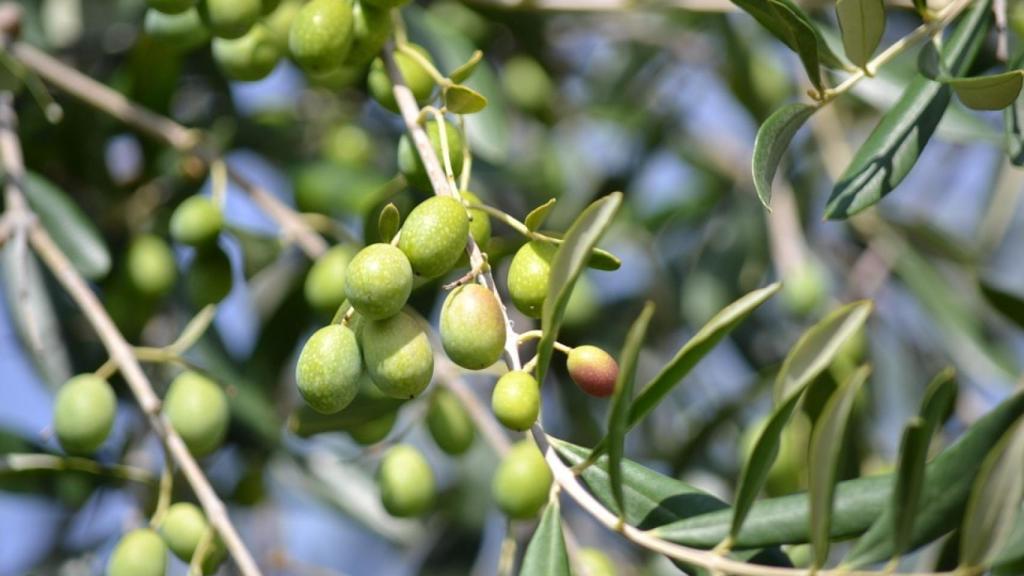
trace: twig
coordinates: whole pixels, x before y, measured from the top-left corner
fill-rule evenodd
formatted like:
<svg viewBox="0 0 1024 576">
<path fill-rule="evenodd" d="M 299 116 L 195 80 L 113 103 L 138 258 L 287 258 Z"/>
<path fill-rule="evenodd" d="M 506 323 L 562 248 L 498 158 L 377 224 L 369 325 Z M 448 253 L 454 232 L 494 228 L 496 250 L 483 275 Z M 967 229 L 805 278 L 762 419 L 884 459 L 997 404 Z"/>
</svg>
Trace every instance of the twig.
<svg viewBox="0 0 1024 576">
<path fill-rule="evenodd" d="M 117 464 L 113 465 L 103 465 L 91 459 L 76 457 L 67 457 L 48 454 L 28 453 L 9 453 L 0 458 L 0 477 L 10 474 L 39 470 L 68 471 L 82 472 L 100 476 L 104 476 L 146 484 L 152 484 L 156 482 L 154 474 L 148 470 L 131 466 Z"/>
</svg>

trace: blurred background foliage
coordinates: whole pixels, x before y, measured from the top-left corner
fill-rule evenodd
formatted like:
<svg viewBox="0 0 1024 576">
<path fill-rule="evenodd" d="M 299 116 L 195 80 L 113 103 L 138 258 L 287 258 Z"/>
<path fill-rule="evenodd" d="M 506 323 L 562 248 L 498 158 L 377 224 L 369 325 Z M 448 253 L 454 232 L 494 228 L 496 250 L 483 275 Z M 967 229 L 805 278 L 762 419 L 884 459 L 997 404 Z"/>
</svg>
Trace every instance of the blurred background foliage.
<svg viewBox="0 0 1024 576">
<path fill-rule="evenodd" d="M 755 198 L 748 165 L 756 128 L 779 105 L 803 97 L 806 82 L 795 56 L 729 3 L 709 0 L 646 10 L 546 10 L 542 0 L 525 9 L 504 9 L 499 2 L 442 0 L 412 4 L 403 10 L 413 40 L 427 47 L 446 73 L 479 47 L 486 60 L 469 84 L 489 98 L 488 109 L 468 119 L 475 192 L 486 202 L 520 217 L 551 197 L 558 200 L 547 227 L 562 231 L 588 202 L 615 189 L 626 191 L 624 207 L 602 245 L 624 261 L 618 272 L 588 271 L 575 292 L 561 341 L 617 350 L 646 298 L 658 306 L 639 364 L 638 381 L 647 381 L 713 313 L 749 290 L 781 278 L 785 289 L 732 333 L 628 439 L 627 456 L 729 499 L 744 451 L 770 405 L 770 381 L 784 355 L 803 329 L 841 302 L 872 297 L 877 307 L 866 329 L 825 376 L 841 382 L 860 361 L 874 365 L 874 374 L 858 401 L 842 455 L 841 478 L 891 469 L 902 428 L 932 376 L 948 364 L 957 367 L 962 390 L 944 434 L 949 438 L 1010 392 L 1021 368 L 1024 278 L 1019 249 L 1024 230 L 1019 201 L 1024 179 L 1004 158 L 1000 114 L 969 112 L 955 101 L 912 174 L 879 208 L 845 222 L 822 222 L 821 215 L 834 178 L 917 67 L 911 51 L 812 118 L 791 145 L 769 214 Z M 342 432 L 303 437 L 292 433 L 298 401 L 292 375 L 298 344 L 328 318 L 302 298 L 307 259 L 281 242 L 276 227 L 238 190 L 230 189 L 226 211 L 230 232 L 220 239 L 236 280 L 213 325 L 188 358 L 217 376 L 231 394 L 233 417 L 227 447 L 204 461 L 216 488 L 224 495 L 258 560 L 282 574 L 489 574 L 496 564 L 505 523 L 488 498 L 495 457 L 479 437 L 470 455 L 454 460 L 434 447 L 419 420 L 424 401 L 409 402 L 396 425 L 426 450 L 444 491 L 440 508 L 425 524 L 391 519 L 379 507 L 372 480 L 376 452 L 365 453 Z M 143 0 L 26 0 L 23 38 L 148 107 L 210 133 L 238 169 L 304 212 L 322 213 L 354 232 L 357 241 L 373 241 L 379 209 L 390 200 L 405 214 L 425 192 L 389 187 L 401 121 L 368 99 L 362 85 L 312 85 L 287 61 L 259 83 L 228 83 L 204 47 L 186 51 L 158 43 L 142 33 Z M 113 258 L 91 277 L 129 340 L 146 345 L 168 344 L 197 310 L 186 295 L 191 252 L 175 248 L 181 272 L 176 292 L 162 301 L 148 301 L 126 285 L 123 262 L 131 239 L 146 232 L 166 237 L 169 214 L 184 198 L 210 187 L 202 167 L 65 95 L 54 93 L 65 115 L 54 125 L 27 93 L 17 100 L 27 166 L 41 176 L 40 211 L 67 195 L 77 209 L 55 215 L 92 224 Z M 58 451 L 50 427 L 53 391 L 69 374 L 93 370 L 107 359 L 92 330 L 45 272 L 7 268 L 0 326 L 0 451 Z M 0 478 L 0 574 L 97 572 L 120 532 L 153 505 L 151 490 L 90 475 L 41 473 Z M 608 404 L 582 395 L 558 362 L 544 389 L 544 426 L 553 435 L 587 446 L 600 439 Z M 98 457 L 159 470 L 159 448 L 117 377 L 121 406 L 117 429 Z M 676 574 L 671 564 L 625 544 L 568 503 L 563 511 L 582 543 L 609 551 L 623 574 Z M 807 432 L 823 398 L 792 423 L 766 491 L 774 496 L 804 489 Z M 497 222 L 489 251 L 500 280 L 520 237 Z M 906 1 L 891 6 L 884 45 L 920 23 Z M 441 282 L 416 291 L 413 306 L 436 319 Z M 800 2 L 818 19 L 835 31 L 831 2 Z M 22 306 L 10 289 L 15 274 L 33 286 L 31 307 Z M 494 377 L 487 374 L 467 376 L 485 400 Z M 164 387 L 176 369 L 154 367 L 153 381 Z M 1011 25 L 1022 22 L 1020 3 L 1011 2 Z M 516 327 L 525 331 L 532 321 L 517 315 Z M 979 59 L 992 63 L 992 44 Z"/>
</svg>

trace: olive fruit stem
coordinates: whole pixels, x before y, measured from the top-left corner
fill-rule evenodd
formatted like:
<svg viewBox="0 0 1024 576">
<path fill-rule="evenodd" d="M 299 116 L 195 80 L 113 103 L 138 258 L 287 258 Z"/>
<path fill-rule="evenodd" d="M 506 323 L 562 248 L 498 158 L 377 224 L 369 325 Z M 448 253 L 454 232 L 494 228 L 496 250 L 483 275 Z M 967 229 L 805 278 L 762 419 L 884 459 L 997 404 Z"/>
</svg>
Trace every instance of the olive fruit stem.
<svg viewBox="0 0 1024 576">
<path fill-rule="evenodd" d="M 174 463 L 167 451 L 168 450 L 164 450 L 164 467 L 161 473 L 160 481 L 158 491 L 158 501 L 154 512 L 150 520 L 150 527 L 156 529 L 162 522 L 171 503 L 173 488 L 173 483 Z"/>
<path fill-rule="evenodd" d="M 498 565 L 496 572 L 498 576 L 512 576 L 514 572 L 515 558 L 516 557 L 517 543 L 514 532 L 511 519 L 506 522 L 506 531 L 502 542 Z"/>
<path fill-rule="evenodd" d="M 210 524 L 204 532 L 202 537 L 197 545 L 190 561 L 189 567 L 188 576 L 203 576 L 203 564 L 213 545 L 216 535 L 216 529 Z"/>
<path fill-rule="evenodd" d="M 473 282 L 475 278 L 490 270 L 489 261 L 488 263 L 486 254 L 482 254 L 484 261 L 480 267 L 474 267 L 458 279 L 444 285 L 443 290 L 448 291 L 468 283 Z"/>
<path fill-rule="evenodd" d="M 411 48 L 407 42 L 396 42 L 396 49 L 403 54 L 413 60 L 423 68 L 432 78 L 437 84 L 443 88 L 450 86 L 454 84 L 451 80 L 441 73 L 434 65 L 415 50 Z"/>
<path fill-rule="evenodd" d="M 71 471 L 80 472 L 146 484 L 153 484 L 157 481 L 152 472 L 145 469 L 121 464 L 109 465 L 101 464 L 92 459 L 70 456 L 61 456 L 37 453 L 9 453 L 0 458 L 0 477 L 36 470 Z"/>
<path fill-rule="evenodd" d="M 222 159 L 216 158 L 210 164 L 209 170 L 211 185 L 211 192 L 213 203 L 223 210 L 226 203 L 228 188 L 228 178 L 226 165 Z"/>
</svg>

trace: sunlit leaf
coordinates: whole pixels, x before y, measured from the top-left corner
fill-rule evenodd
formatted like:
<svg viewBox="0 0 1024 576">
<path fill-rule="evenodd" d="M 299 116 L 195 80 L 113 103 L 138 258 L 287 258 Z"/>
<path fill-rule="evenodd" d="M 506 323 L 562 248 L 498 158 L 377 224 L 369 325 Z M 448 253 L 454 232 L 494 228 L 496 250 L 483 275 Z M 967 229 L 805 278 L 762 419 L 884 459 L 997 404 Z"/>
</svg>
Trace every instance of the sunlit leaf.
<svg viewBox="0 0 1024 576">
<path fill-rule="evenodd" d="M 447 109 L 456 114 L 474 114 L 485 109 L 487 105 L 487 98 L 471 88 L 458 84 L 446 88 L 445 93 L 445 101 Z"/>
<path fill-rule="evenodd" d="M 556 200 L 555 198 L 551 198 L 546 202 L 530 211 L 524 219 L 524 223 L 529 231 L 536 231 L 542 226 L 550 212 L 554 207 Z"/>
<path fill-rule="evenodd" d="M 553 500 L 546 507 L 539 524 L 527 547 L 520 572 L 522 576 L 531 575 L 571 576 L 569 560 L 565 545 L 561 524 L 560 510 L 557 500 Z"/>
<path fill-rule="evenodd" d="M 468 79 L 473 73 L 483 58 L 483 52 L 477 49 L 466 62 L 450 73 L 449 78 L 456 83 L 461 83 Z"/>
<path fill-rule="evenodd" d="M 772 183 L 782 156 L 797 131 L 815 111 L 816 107 L 801 103 L 792 103 L 777 110 L 759 127 L 755 140 L 752 161 L 752 169 L 755 188 L 759 198 L 766 207 L 770 206 Z"/>
<path fill-rule="evenodd" d="M 841 30 L 844 48 L 847 56 L 855 65 L 863 67 L 870 61 L 882 38 L 885 29 L 886 15 L 884 4 L 882 0 L 836 0 L 836 13 Z"/>
<path fill-rule="evenodd" d="M 952 87 L 963 104 L 970 108 L 978 110 L 1000 110 L 1011 105 L 1021 93 L 1021 89 L 1024 84 L 1024 71 L 1016 70 L 995 75 L 963 78 L 951 78 L 944 80 Z"/>
</svg>

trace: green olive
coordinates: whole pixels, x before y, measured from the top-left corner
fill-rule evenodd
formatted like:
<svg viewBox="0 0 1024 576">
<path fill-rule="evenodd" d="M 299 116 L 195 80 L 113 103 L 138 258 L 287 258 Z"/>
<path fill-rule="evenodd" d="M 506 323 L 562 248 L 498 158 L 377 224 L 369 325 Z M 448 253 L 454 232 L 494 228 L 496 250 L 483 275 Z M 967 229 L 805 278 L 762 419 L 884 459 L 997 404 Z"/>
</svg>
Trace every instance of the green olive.
<svg viewBox="0 0 1024 576">
<path fill-rule="evenodd" d="M 262 13 L 265 17 L 271 14 L 281 5 L 281 0 L 261 0 L 261 5 Z"/>
<path fill-rule="evenodd" d="M 346 297 L 356 310 L 368 319 L 383 319 L 397 314 L 405 305 L 411 292 L 413 283 L 413 272 L 408 259 L 401 250 L 388 244 L 378 243 L 365 247 L 356 254 L 350 262 L 346 273 L 345 286 Z"/>
<path fill-rule="evenodd" d="M 405 53 L 396 51 L 394 58 L 395 64 L 402 76 L 404 83 L 412 92 L 417 102 L 422 105 L 430 101 L 434 92 L 435 84 L 434 79 L 424 67 L 412 57 Z M 399 113 L 399 108 L 393 92 L 393 85 L 385 65 L 382 59 L 376 58 L 371 65 L 367 80 L 367 86 L 371 96 L 383 107 L 395 113 Z M 409 46 L 429 62 L 432 62 L 429 52 L 420 45 L 410 44 Z"/>
<path fill-rule="evenodd" d="M 159 526 L 160 534 L 172 553 L 185 563 L 189 563 L 210 526 L 201 509 L 192 503 L 180 502 L 172 505 L 168 508 Z M 207 550 L 202 566 L 204 574 L 212 574 L 224 560 L 227 554 L 226 548 L 219 536 L 214 536 L 211 545 Z"/>
<path fill-rule="evenodd" d="M 92 374 L 82 374 L 69 379 L 61 388 L 56 397 L 54 412 L 54 426 L 57 437 L 63 449 L 70 454 L 87 455 L 95 452 L 106 439 L 112 428 L 116 413 L 117 404 L 115 392 L 107 381 Z"/>
<path fill-rule="evenodd" d="M 107 565 L 107 576 L 164 576 L 167 564 L 167 548 L 161 538 L 151 529 L 137 529 L 125 534 L 114 548 Z"/>
<path fill-rule="evenodd" d="M 178 14 L 186 11 L 195 6 L 197 0 L 147 0 L 149 7 L 155 10 L 168 14 Z"/>
<path fill-rule="evenodd" d="M 471 446 L 475 437 L 475 428 L 473 422 L 465 408 L 458 398 L 447 389 L 439 388 L 432 394 L 426 418 L 429 432 L 437 445 L 446 453 L 452 455 L 459 455 L 465 453 Z"/>
<path fill-rule="evenodd" d="M 784 303 L 793 313 L 800 315 L 806 315 L 812 312 L 821 305 L 827 295 L 827 270 L 815 260 L 808 260 L 793 270 L 784 280 L 781 296 Z"/>
<path fill-rule="evenodd" d="M 451 360 L 460 366 L 472 370 L 479 370 L 489 367 L 500 359 L 506 342 L 506 327 L 499 302 L 490 290 L 478 284 L 466 284 L 453 290 L 446 299 L 440 315 L 439 329 L 443 348 Z"/>
<path fill-rule="evenodd" d="M 128 249 L 126 259 L 126 269 L 129 280 L 134 288 L 140 293 L 146 296 L 157 298 L 166 294 L 172 289 L 177 277 L 177 270 L 173 252 L 164 240 L 156 235 L 144 234 L 133 239 Z"/>
<path fill-rule="evenodd" d="M 353 42 L 347 57 L 348 64 L 365 69 L 366 64 L 378 55 L 391 35 L 392 25 L 389 10 L 376 7 L 364 0 L 357 0 L 353 7 Z"/>
<path fill-rule="evenodd" d="M 508 60 L 502 69 L 501 80 L 503 91 L 510 101 L 522 108 L 532 111 L 542 111 L 549 106 L 554 93 L 554 89 L 551 79 L 541 65 L 535 60 L 527 56 L 517 56 Z"/>
<path fill-rule="evenodd" d="M 606 397 L 614 393 L 619 370 L 618 365 L 614 358 L 602 349 L 592 345 L 584 345 L 572 349 L 568 355 L 567 364 L 569 375 L 573 380 L 585 393 L 597 397 Z"/>
<path fill-rule="evenodd" d="M 541 399 L 540 387 L 537 381 L 530 373 L 523 371 L 512 371 L 502 376 L 497 382 L 492 393 L 491 406 L 496 417 L 507 428 L 518 431 L 524 431 L 530 428 L 536 421 L 539 415 Z"/>
<path fill-rule="evenodd" d="M 179 52 L 186 52 L 206 43 L 210 37 L 209 31 L 204 25 L 196 8 L 194 7 L 177 14 L 168 14 L 152 9 L 147 10 L 144 19 L 144 29 L 146 34 L 164 46 L 170 47 Z"/>
<path fill-rule="evenodd" d="M 195 195 L 185 200 L 175 208 L 170 221 L 170 232 L 173 239 L 178 242 L 198 247 L 205 247 L 211 245 L 215 242 L 223 227 L 223 215 L 221 210 L 210 197 Z"/>
<path fill-rule="evenodd" d="M 398 149 L 398 166 L 400 171 L 410 183 L 419 188 L 426 190 L 431 190 L 429 177 L 417 151 L 407 135 L 403 135 L 400 139 Z M 453 173 L 457 179 L 460 174 L 463 166 L 463 145 L 461 136 L 458 130 L 445 120 L 445 131 Z M 436 121 L 429 121 L 425 127 L 434 151 L 443 169 L 444 164 L 440 133 Z"/>
<path fill-rule="evenodd" d="M 254 81 L 262 79 L 271 73 L 280 59 L 280 49 L 268 29 L 261 23 L 256 23 L 244 36 L 234 39 L 215 38 L 212 43 L 213 57 L 225 75 L 232 79 L 242 81 Z"/>
<path fill-rule="evenodd" d="M 197 252 L 185 277 L 186 291 L 190 299 L 195 306 L 200 307 L 220 302 L 230 293 L 233 283 L 233 279 L 231 263 L 226 253 L 218 247 Z"/>
<path fill-rule="evenodd" d="M 517 443 L 509 450 L 495 472 L 492 483 L 492 494 L 499 508 L 509 517 L 515 519 L 527 519 L 536 516 L 548 501 L 553 476 L 539 450 L 532 440 L 527 439 Z"/>
<path fill-rule="evenodd" d="M 351 427 L 348 430 L 350 437 L 357 443 L 364 446 L 375 444 L 385 439 L 393 428 L 398 416 L 397 411 L 390 411 L 381 416 L 360 424 Z"/>
<path fill-rule="evenodd" d="M 280 54 L 284 54 L 288 53 L 288 48 L 289 36 L 292 23 L 295 17 L 303 6 L 302 0 L 284 0 L 279 2 L 275 9 L 265 16 L 263 20 L 263 24 L 266 28 L 271 38 L 278 48 Z"/>
<path fill-rule="evenodd" d="M 172 426 L 181 437 L 191 452 L 198 457 L 212 453 L 222 444 L 228 428 L 230 416 L 227 397 L 222 389 L 213 381 L 197 372 L 187 371 L 177 376 L 170 386 L 164 400 L 164 411 Z"/>
<path fill-rule="evenodd" d="M 389 397 L 404 399 L 415 397 L 429 385 L 433 372 L 433 354 L 428 336 L 421 322 L 406 312 L 401 312 L 389 318 L 369 321 L 362 328 L 360 341 L 367 370 L 378 389 Z"/>
<path fill-rule="evenodd" d="M 807 478 L 806 456 L 811 432 L 811 424 L 809 418 L 801 413 L 796 413 L 781 434 L 778 454 L 768 473 L 765 484 L 766 495 L 779 496 L 794 493 L 806 488 Z M 755 421 L 742 432 L 738 446 L 738 457 L 742 463 L 748 461 L 758 439 L 768 422 L 768 418 L 764 417 Z"/>
<path fill-rule="evenodd" d="M 535 318 L 540 318 L 543 310 L 543 305 L 547 294 L 551 271 L 551 264 L 557 249 L 555 245 L 535 240 L 527 243 L 518 250 L 513 258 L 508 271 L 507 283 L 510 296 L 515 306 L 525 315 Z"/>
<path fill-rule="evenodd" d="M 244 35 L 253 25 L 259 21 L 263 13 L 262 0 L 199 0 L 198 7 L 199 13 L 203 20 L 214 36 L 222 38 L 238 38 Z"/>
<path fill-rule="evenodd" d="M 346 271 L 349 264 L 354 255 L 354 249 L 347 245 L 339 245 L 331 248 L 314 263 L 306 277 L 304 288 L 304 294 L 308 303 L 317 310 L 330 311 L 336 310 L 345 300 L 345 287 Z"/>
<path fill-rule="evenodd" d="M 338 412 L 350 404 L 357 394 L 362 370 L 360 351 L 355 334 L 348 327 L 336 324 L 331 324 L 316 331 L 304 345 L 299 357 L 296 368 L 296 382 L 301 395 L 314 410 L 326 414 Z"/>
<path fill-rule="evenodd" d="M 357 167 L 366 165 L 372 160 L 376 152 L 373 141 L 366 131 L 354 124 L 343 124 L 333 128 L 326 134 L 322 143 L 321 152 L 325 158 L 342 165 Z"/>
<path fill-rule="evenodd" d="M 421 515 L 428 511 L 433 505 L 435 497 L 435 481 L 433 472 L 424 456 L 415 448 L 406 444 L 399 444 L 389 449 L 383 456 L 377 474 L 377 480 L 384 508 L 392 515 L 398 517 L 413 517 Z"/>
<path fill-rule="evenodd" d="M 491 223 L 489 214 L 483 210 L 476 208 L 470 208 L 468 212 L 470 220 L 470 232 L 475 242 L 481 250 L 485 250 L 491 237 Z M 466 204 L 482 204 L 481 200 L 475 193 L 468 191 L 463 191 L 459 193 Z"/>
<path fill-rule="evenodd" d="M 408 258 L 414 272 L 425 278 L 434 278 L 445 274 L 453 267 L 465 250 L 469 235 L 469 217 L 465 208 L 459 201 L 451 197 L 434 196 L 419 204 L 411 211 L 402 227 L 398 246 Z"/>
<path fill-rule="evenodd" d="M 353 11 L 349 2 L 341 0 L 313 0 L 301 8 L 293 19 L 289 35 L 289 49 L 294 60 L 309 73 L 320 74 L 338 68 L 343 64 L 353 39 Z"/>
<path fill-rule="evenodd" d="M 582 548 L 579 555 L 581 565 L 586 569 L 585 573 L 589 576 L 616 576 L 618 572 L 615 564 L 603 551 L 595 548 Z"/>
</svg>

